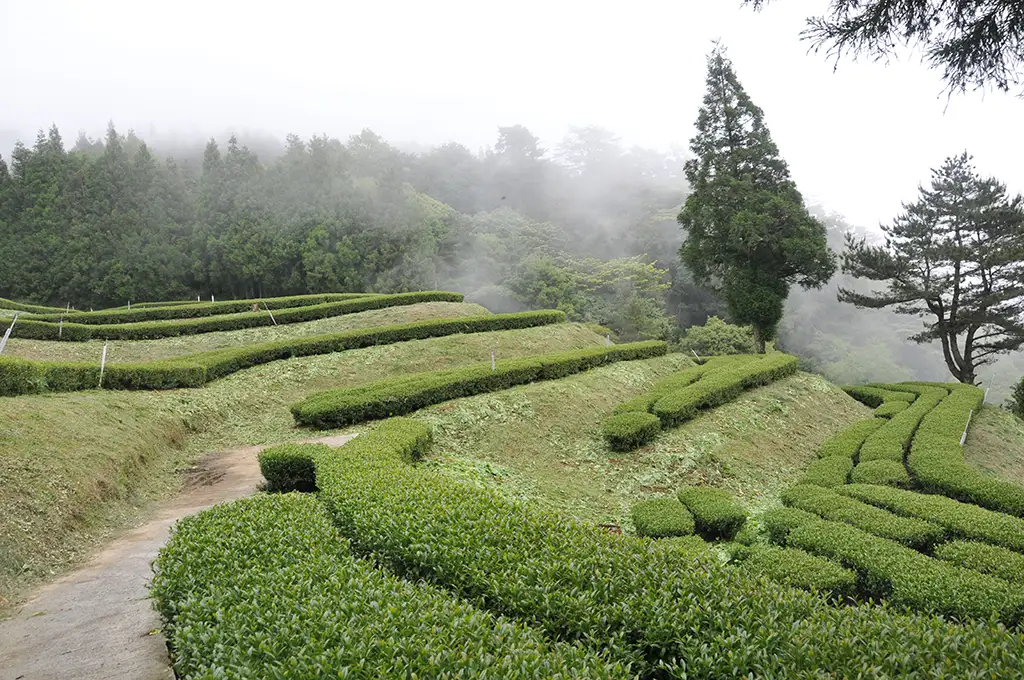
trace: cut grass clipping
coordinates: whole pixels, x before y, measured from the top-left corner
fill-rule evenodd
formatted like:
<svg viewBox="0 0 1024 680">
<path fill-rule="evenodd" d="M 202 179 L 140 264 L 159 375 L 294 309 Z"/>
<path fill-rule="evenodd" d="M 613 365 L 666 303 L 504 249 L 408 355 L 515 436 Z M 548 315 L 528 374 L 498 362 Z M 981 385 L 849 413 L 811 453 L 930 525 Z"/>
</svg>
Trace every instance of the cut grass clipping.
<svg viewBox="0 0 1024 680">
<path fill-rule="evenodd" d="M 544 641 L 543 636 L 522 624 L 482 610 L 433 586 L 405 581 L 354 556 L 317 499 L 307 494 L 260 495 L 207 510 L 179 521 L 155 563 L 152 596 L 161 615 L 177 678 L 267 678 L 292 679 L 357 677 L 390 678 L 462 678 L 481 677 L 538 679 L 557 677 L 627 678 L 625 670 L 579 647 Z"/>
<path fill-rule="evenodd" d="M 683 487 L 677 494 L 680 501 L 694 516 L 697 532 L 709 540 L 723 539 L 728 540 L 734 537 L 746 520 L 746 514 L 744 510 L 732 496 L 724 490 L 711 487 L 703 486 L 699 487 Z"/>
<path fill-rule="evenodd" d="M 82 315 L 71 317 L 62 323 L 19 318 L 12 332 L 13 337 L 43 340 L 68 341 L 84 341 L 92 339 L 111 340 L 145 340 L 304 322 L 378 309 L 438 301 L 462 302 L 462 294 L 429 291 L 391 295 L 366 296 L 321 304 L 281 309 L 271 312 L 265 310 L 174 320 L 95 325 L 76 322 Z M 131 314 L 142 315 L 164 311 L 189 311 L 188 307 L 177 307 L 132 310 Z M 11 323 L 0 320 L 0 333 Z"/>
<path fill-rule="evenodd" d="M 659 433 L 661 429 L 660 420 L 652 414 L 644 412 L 624 412 L 612 416 L 604 422 L 601 429 L 603 437 L 611 449 L 617 451 L 630 451 L 640 447 L 654 439 Z"/>
<path fill-rule="evenodd" d="M 500 361 L 495 363 L 478 364 L 451 370 L 420 373 L 383 380 L 357 387 L 330 390 L 313 394 L 290 408 L 297 424 L 322 429 L 341 427 L 365 421 L 410 413 L 426 406 L 457 398 L 501 390 L 535 381 L 556 379 L 615 362 L 656 357 L 667 354 L 667 344 L 657 341 L 649 341 Z"/>
<path fill-rule="evenodd" d="M 877 606 L 834 607 L 816 596 L 744 575 L 684 538 L 659 541 L 618 536 L 559 514 L 549 513 L 476 485 L 462 484 L 410 464 L 410 454 L 429 431 L 424 423 L 398 418 L 380 424 L 338 450 L 341 454 L 316 459 L 319 490 L 341 532 L 360 550 L 410 578 L 430 581 L 503 615 L 525 621 L 549 639 L 577 643 L 606 655 L 609 660 L 630 663 L 630 676 L 714 678 L 933 677 L 960 678 L 1015 677 L 1024 648 L 1022 637 L 986 619 L 961 626 L 932 617 L 902 614 Z M 866 642 L 851 646 L 850 639 Z"/>
<path fill-rule="evenodd" d="M 657 498 L 637 502 L 630 509 L 631 518 L 638 536 L 654 538 L 664 538 L 690 535 L 694 533 L 695 525 L 693 515 L 676 498 Z"/>
<path fill-rule="evenodd" d="M 250 367 L 294 357 L 327 354 L 346 350 L 456 334 L 528 328 L 563 322 L 566 316 L 561 311 L 541 311 L 510 314 L 477 316 L 425 321 L 396 325 L 352 330 L 334 334 L 290 339 L 192 354 L 170 359 L 134 364 L 109 364 L 104 372 L 102 387 L 106 389 L 166 389 L 201 386 L 211 381 Z M 87 363 L 39 362 L 0 357 L 0 397 L 49 391 L 56 392 L 94 389 L 99 385 L 100 364 Z"/>
</svg>

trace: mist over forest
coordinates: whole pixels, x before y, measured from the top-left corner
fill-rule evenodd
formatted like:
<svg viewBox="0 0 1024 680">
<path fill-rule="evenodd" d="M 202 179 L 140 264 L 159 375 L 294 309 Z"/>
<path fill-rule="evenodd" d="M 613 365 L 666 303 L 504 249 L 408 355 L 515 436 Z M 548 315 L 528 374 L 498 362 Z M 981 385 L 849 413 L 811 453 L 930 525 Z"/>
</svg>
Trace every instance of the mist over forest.
<svg viewBox="0 0 1024 680">
<path fill-rule="evenodd" d="M 29 144 L 18 143 L 0 171 L 0 292 L 23 301 L 87 308 L 164 299 L 262 297 L 334 291 L 401 292 L 420 289 L 454 289 L 495 312 L 557 307 L 578 321 L 600 324 L 618 339 L 662 338 L 672 342 L 713 315 L 729 320 L 727 307 L 715 294 L 695 286 L 677 253 L 685 235 L 675 219 L 688 193 L 682 169 L 686 153 L 625 146 L 611 130 L 572 126 L 562 140 L 548 148 L 524 126 L 497 127 L 493 146 L 475 151 L 454 142 L 431 148 L 401 149 L 367 128 L 345 140 L 325 136 L 276 138 L 262 133 L 219 140 L 158 139 L 152 145 L 132 131 L 121 133 L 112 122 L 105 136 L 96 140 L 82 133 L 71 143 L 54 126 Z M 905 339 L 920 329 L 914 319 L 837 302 L 837 288 L 859 286 L 839 272 L 823 290 L 791 290 L 776 346 L 799 355 L 807 367 L 839 382 L 908 379 L 944 380 L 948 375 L 938 348 Z M 1000 401 L 1023 366 L 1012 354 L 981 375 Z M 829 246 L 839 254 L 846 231 L 871 235 L 821 205 L 810 210 L 827 225 Z"/>
</svg>

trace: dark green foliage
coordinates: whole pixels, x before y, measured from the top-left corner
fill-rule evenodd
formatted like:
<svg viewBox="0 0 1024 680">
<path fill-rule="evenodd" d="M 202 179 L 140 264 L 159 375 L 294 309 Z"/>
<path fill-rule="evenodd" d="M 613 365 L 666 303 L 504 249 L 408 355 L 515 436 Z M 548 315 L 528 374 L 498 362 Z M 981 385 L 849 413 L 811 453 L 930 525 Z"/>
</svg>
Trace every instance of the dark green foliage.
<svg viewBox="0 0 1024 680">
<path fill-rule="evenodd" d="M 753 103 L 738 80 L 724 48 L 718 45 L 708 57 L 707 90 L 696 123 L 697 134 L 690 140 L 691 159 L 683 166 L 691 191 L 678 218 L 687 235 L 680 251 L 681 259 L 693 273 L 697 284 L 719 288 L 736 323 L 753 326 L 756 349 L 764 353 L 765 342 L 774 336 L 790 286 L 797 283 L 806 288 L 817 288 L 827 282 L 836 268 L 835 256 L 827 246 L 825 227 L 807 212 L 802 198 L 764 122 L 763 112 Z"/>
<path fill-rule="evenodd" d="M 287 492 L 291 491 L 310 492 L 316 490 L 316 484 L 313 459 L 318 455 L 330 454 L 330 447 L 324 444 L 303 444 L 286 444 L 267 448 L 260 452 L 258 458 L 261 472 L 267 483 L 267 491 Z"/>
<path fill-rule="evenodd" d="M 983 543 L 957 540 L 936 546 L 935 553 L 936 558 L 1017 584 L 1024 587 L 1024 555 L 1004 548 Z"/>
<path fill-rule="evenodd" d="M 781 507 L 766 511 L 757 518 L 758 524 L 763 527 L 770 541 L 780 545 L 785 545 L 787 537 L 792 530 L 807 523 L 820 521 L 819 517 L 812 513 L 792 507 Z"/>
<path fill-rule="evenodd" d="M 650 341 L 507 360 L 497 362 L 493 371 L 491 363 L 473 365 L 451 370 L 419 373 L 387 379 L 356 387 L 330 390 L 313 394 L 290 408 L 297 424 L 324 429 L 328 429 L 369 420 L 407 414 L 426 406 L 449 400 L 500 390 L 540 380 L 556 379 L 618 361 L 642 359 L 664 355 L 668 349 L 664 342 Z"/>
<path fill-rule="evenodd" d="M 199 353 L 140 364 L 111 364 L 106 367 L 103 388 L 120 389 L 164 389 L 200 386 L 210 381 L 253 366 L 300 356 L 310 356 L 405 341 L 458 334 L 534 327 L 565 321 L 564 314 L 555 310 L 502 315 L 493 315 L 424 321 L 397 325 L 352 330 L 334 334 L 284 340 Z M 85 363 L 29 362 L 43 371 L 45 380 L 42 386 L 5 364 L 0 363 L 0 381 L 14 386 L 18 393 L 28 393 L 45 389 L 51 391 L 69 391 L 95 388 L 98 384 L 99 365 Z"/>
<path fill-rule="evenodd" d="M 985 393 L 977 387 L 963 385 L 956 388 L 925 418 L 914 440 L 907 462 L 908 468 L 917 482 L 927 490 L 998 511 L 1024 517 L 1024 487 L 986 476 L 965 464 L 960 439 L 972 410 L 976 413 L 982 405 Z"/>
<path fill-rule="evenodd" d="M 708 540 L 732 539 L 743 525 L 747 518 L 746 512 L 733 496 L 726 491 L 712 487 L 703 486 L 699 487 L 683 487 L 677 494 L 680 501 L 693 514 L 697 531 Z"/>
<path fill-rule="evenodd" d="M 827 458 L 835 456 L 847 458 L 852 460 L 857 456 L 864 441 L 874 432 L 886 422 L 884 419 L 871 418 L 858 421 L 844 428 L 824 442 L 818 452 L 819 458 Z"/>
<path fill-rule="evenodd" d="M 893 540 L 918 550 L 926 550 L 944 538 L 945 533 L 941 527 L 919 519 L 903 517 L 824 488 L 806 485 L 796 485 L 784 491 L 781 497 L 786 505 L 813 513 L 825 519 L 848 524 L 880 537 Z"/>
<path fill-rule="evenodd" d="M 853 469 L 850 478 L 851 483 L 881 485 L 908 488 L 911 484 L 910 476 L 902 462 L 890 460 L 879 459 L 861 462 Z"/>
<path fill-rule="evenodd" d="M 12 396 L 43 391 L 46 385 L 43 369 L 38 363 L 10 357 L 0 357 L 0 396 Z"/>
<path fill-rule="evenodd" d="M 1024 520 L 938 495 L 918 493 L 877 486 L 859 485 L 841 487 L 838 492 L 904 516 L 922 518 L 945 528 L 950 535 L 1000 545 L 1024 553 Z"/>
<path fill-rule="evenodd" d="M 637 502 L 633 504 L 630 510 L 631 519 L 638 535 L 653 538 L 666 538 L 690 535 L 694 533 L 695 525 L 693 516 L 676 498 L 657 498 Z"/>
<path fill-rule="evenodd" d="M 753 336 L 749 328 L 730 324 L 716 316 L 710 316 L 702 326 L 692 326 L 688 328 L 679 343 L 679 350 L 688 354 L 695 353 L 702 358 L 712 356 L 753 354 L 757 349 L 754 342 Z"/>
<path fill-rule="evenodd" d="M 795 548 L 783 547 L 772 545 L 756 545 L 740 551 L 741 563 L 741 570 L 754 574 L 758 574 L 783 585 L 814 591 L 831 597 L 842 598 L 854 594 L 856 582 L 856 574 L 832 561 Z"/>
<path fill-rule="evenodd" d="M 858 572 L 860 589 L 865 596 L 887 599 L 893 603 L 923 612 L 948 615 L 961 619 L 989 619 L 994 616 L 1008 625 L 1016 624 L 1024 613 L 1024 589 L 1012 586 L 1004 581 L 934 559 L 890 540 L 878 537 L 842 523 L 821 521 L 793 529 L 788 538 L 789 545 L 839 561 Z"/>
<path fill-rule="evenodd" d="M 910 405 L 909 403 L 902 401 L 891 401 L 878 406 L 873 412 L 873 416 L 877 418 L 890 418 L 898 414 L 907 409 Z"/>
<path fill-rule="evenodd" d="M 884 243 L 875 246 L 848 233 L 842 271 L 855 277 L 885 283 L 884 290 L 865 293 L 840 287 L 839 300 L 874 309 L 890 307 L 897 313 L 926 319 L 920 332 L 909 338 L 921 344 L 939 340 L 947 368 L 956 380 L 972 386 L 977 380 L 977 369 L 1024 345 L 1020 322 L 1024 304 L 1024 198 L 1008 194 L 1006 186 L 994 179 L 982 177 L 975 169 L 968 153 L 946 159 L 940 169 L 933 169 L 930 187 L 921 186 L 919 200 L 904 204 L 905 211 L 889 226 L 883 224 Z"/>
<path fill-rule="evenodd" d="M 283 680 L 350 677 L 383 678 L 455 678 L 488 677 L 536 679 L 559 677 L 626 678 L 625 671 L 576 646 L 546 642 L 540 634 L 517 622 L 488 613 L 433 586 L 407 582 L 352 555 L 348 543 L 338 534 L 322 505 L 311 495 L 260 495 L 214 507 L 181 520 L 155 562 L 152 595 L 163 620 L 177 678 L 277 678 Z"/>
<path fill-rule="evenodd" d="M 0 298 L 0 309 L 4 309 L 39 314 L 44 314 L 65 311 L 59 308 L 19 303 L 15 301 L 4 298 Z"/>
<path fill-rule="evenodd" d="M 266 311 L 236 313 L 218 312 L 216 316 L 198 315 L 206 318 L 187 318 L 180 320 L 109 324 L 94 320 L 89 325 L 76 322 L 95 313 L 97 319 L 118 318 L 122 315 L 136 314 L 141 317 L 151 314 L 182 311 L 182 316 L 188 316 L 205 310 L 214 305 L 195 307 L 177 306 L 109 313 L 105 312 L 88 313 L 71 316 L 62 326 L 52 321 L 26 320 L 19 319 L 13 332 L 16 337 L 53 340 L 82 341 L 90 339 L 125 340 L 152 339 L 309 321 L 375 309 L 434 301 L 461 301 L 461 294 L 431 291 L 393 295 L 377 295 L 304 306 L 278 309 L 272 318 Z M 302 301 L 317 301 L 329 296 L 302 296 Z M 294 299 L 278 297 L 277 302 L 283 304 Z M 0 320 L 0 331 L 6 329 L 7 322 Z M 235 303 L 222 303 L 232 309 Z"/>
<path fill-rule="evenodd" d="M 630 451 L 643 445 L 655 438 L 661 430 L 660 420 L 654 415 L 644 412 L 624 412 L 610 417 L 602 425 L 602 435 L 611 449 L 618 451 Z"/>
<path fill-rule="evenodd" d="M 799 484 L 810 484 L 825 487 L 833 487 L 846 484 L 849 476 L 854 467 L 852 459 L 842 456 L 830 456 L 813 461 L 808 467 L 804 475 L 800 480 Z"/>
<path fill-rule="evenodd" d="M 946 396 L 947 392 L 944 388 L 936 387 L 923 388 L 917 399 L 907 408 L 890 419 L 866 439 L 859 452 L 860 462 L 881 459 L 902 462 L 917 429 L 923 418 Z"/>
<path fill-rule="evenodd" d="M 1020 419 L 1024 419 L 1024 377 L 1014 383 L 1011 394 L 1007 399 L 1004 407 Z"/>
<path fill-rule="evenodd" d="M 897 391 L 884 389 L 879 387 L 864 385 L 858 386 L 841 386 L 843 390 L 852 397 L 870 407 L 876 408 L 886 403 L 902 402 L 909 403 L 913 402 L 917 398 L 917 394 L 913 392 Z"/>
<path fill-rule="evenodd" d="M 898 614 L 879 606 L 832 607 L 819 597 L 749 578 L 681 538 L 655 541 L 616 535 L 473 485 L 462 484 L 407 462 L 405 425 L 386 421 L 343 447 L 344 454 L 317 460 L 319 491 L 340 529 L 362 553 L 374 556 L 409 579 L 426 579 L 458 593 L 470 601 L 527 622 L 552 640 L 574 641 L 607 654 L 608 659 L 632 663 L 631 672 L 641 678 L 666 677 L 721 678 L 744 677 L 784 678 L 927 677 L 966 678 L 1013 677 L 1024 649 L 1024 639 L 989 621 L 960 626 L 931 617 Z M 870 640 L 870 644 L 851 645 L 849 640 Z"/>
<path fill-rule="evenodd" d="M 733 400 L 746 389 L 767 384 L 795 373 L 798 367 L 798 360 L 790 355 L 775 353 L 753 361 L 743 362 L 736 366 L 711 372 L 693 384 L 668 393 L 653 404 L 651 411 L 661 420 L 663 428 L 673 427 L 696 416 L 699 410 L 713 408 Z"/>
</svg>

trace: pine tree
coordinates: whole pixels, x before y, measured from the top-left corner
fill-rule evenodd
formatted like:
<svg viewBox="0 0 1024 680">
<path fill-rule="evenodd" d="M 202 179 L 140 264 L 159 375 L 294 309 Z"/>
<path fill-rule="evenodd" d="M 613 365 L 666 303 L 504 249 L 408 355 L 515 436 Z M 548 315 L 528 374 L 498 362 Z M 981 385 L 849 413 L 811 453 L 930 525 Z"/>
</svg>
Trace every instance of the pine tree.
<svg viewBox="0 0 1024 680">
<path fill-rule="evenodd" d="M 723 47 L 717 45 L 708 58 L 707 90 L 696 123 L 697 133 L 689 145 L 694 157 L 685 163 L 685 174 L 692 191 L 677 219 L 686 231 L 686 240 L 680 249 L 680 256 L 698 284 L 721 291 L 735 323 L 752 326 L 760 353 L 775 334 L 791 284 L 797 283 L 806 288 L 823 286 L 835 271 L 835 256 L 827 246 L 825 226 L 810 215 L 764 122 L 763 112 L 751 100 L 739 82 Z"/>
<path fill-rule="evenodd" d="M 870 308 L 892 307 L 896 313 L 933 318 L 911 339 L 921 344 L 939 339 L 949 371 L 959 382 L 975 384 L 977 368 L 993 361 L 996 356 L 1018 349 L 1024 344 L 1024 198 L 1008 196 L 1006 186 L 994 179 L 979 177 L 968 154 L 948 158 L 939 169 L 933 169 L 930 188 L 921 187 L 919 200 L 903 207 L 905 211 L 889 226 L 882 226 L 886 245 L 874 246 L 848 235 L 842 270 L 856 277 L 887 282 L 887 290 L 867 294 L 840 288 L 839 300 Z"/>
</svg>

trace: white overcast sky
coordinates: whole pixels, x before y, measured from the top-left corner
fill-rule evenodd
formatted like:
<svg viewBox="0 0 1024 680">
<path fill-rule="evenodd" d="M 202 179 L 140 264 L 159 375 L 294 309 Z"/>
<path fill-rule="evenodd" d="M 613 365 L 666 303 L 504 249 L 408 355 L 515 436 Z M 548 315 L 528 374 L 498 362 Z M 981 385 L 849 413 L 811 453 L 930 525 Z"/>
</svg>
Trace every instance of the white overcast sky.
<svg viewBox="0 0 1024 680">
<path fill-rule="evenodd" d="M 728 46 L 741 82 L 766 113 L 767 121 L 805 196 L 867 227 L 889 221 L 943 157 L 969 149 L 981 171 L 1001 178 L 1015 191 L 1024 191 L 1024 100 L 1000 93 L 945 97 L 939 77 L 912 55 L 890 65 L 844 61 L 838 68 L 797 38 L 805 16 L 824 9 L 828 0 L 778 0 L 759 15 L 732 0 L 487 2 L 365 0 L 358 2 L 194 0 L 0 0 L 0 139 L 15 131 L 31 142 L 37 129 L 56 123 L 70 144 L 80 128 L 97 137 L 111 118 L 122 131 L 219 135 L 229 128 L 346 137 L 367 126 L 394 143 L 458 141 L 474 149 L 494 143 L 497 125 L 525 124 L 551 149 L 571 125 L 599 125 L 615 131 L 627 143 L 661 148 L 688 141 L 704 89 L 705 55 L 717 37 Z"/>
</svg>

